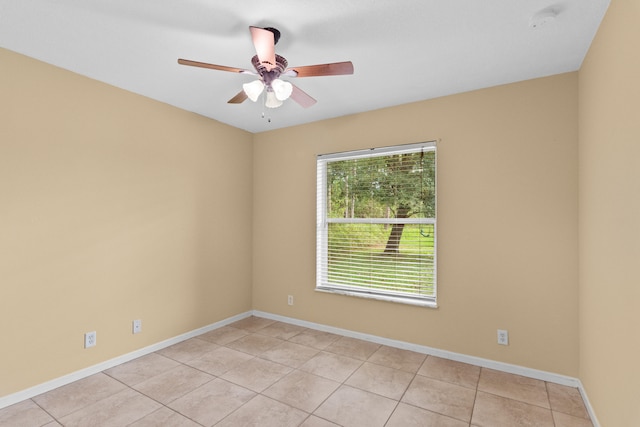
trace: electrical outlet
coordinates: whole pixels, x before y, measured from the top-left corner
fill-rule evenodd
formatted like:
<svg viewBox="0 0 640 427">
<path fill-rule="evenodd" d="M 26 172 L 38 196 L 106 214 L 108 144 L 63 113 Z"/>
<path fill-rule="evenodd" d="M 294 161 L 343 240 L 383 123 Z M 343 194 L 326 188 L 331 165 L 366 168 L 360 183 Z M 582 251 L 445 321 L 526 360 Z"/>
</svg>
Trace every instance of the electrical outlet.
<svg viewBox="0 0 640 427">
<path fill-rule="evenodd" d="M 509 341 L 508 335 L 508 331 L 506 330 L 502 330 L 498 329 L 497 332 L 497 340 L 498 344 L 503 345 L 508 345 Z"/>
<path fill-rule="evenodd" d="M 140 333 L 142 330 L 142 321 L 139 319 L 135 320 L 133 320 L 132 325 L 132 333 L 135 334 Z"/>
<path fill-rule="evenodd" d="M 97 335 L 95 331 L 91 332 L 85 333 L 84 338 L 84 347 L 87 348 L 94 347 L 96 344 Z"/>
<path fill-rule="evenodd" d="M 294 304 L 294 300 L 292 295 L 288 295 L 288 305 L 292 306 Z"/>
</svg>

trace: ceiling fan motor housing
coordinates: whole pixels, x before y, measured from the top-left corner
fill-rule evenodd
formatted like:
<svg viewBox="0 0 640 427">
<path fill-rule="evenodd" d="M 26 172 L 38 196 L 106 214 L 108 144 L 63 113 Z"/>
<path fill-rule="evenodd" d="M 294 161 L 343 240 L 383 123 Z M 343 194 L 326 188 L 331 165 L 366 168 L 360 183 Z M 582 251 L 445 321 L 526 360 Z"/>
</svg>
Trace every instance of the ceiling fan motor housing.
<svg viewBox="0 0 640 427">
<path fill-rule="evenodd" d="M 267 88 L 271 88 L 271 82 L 279 77 L 284 71 L 287 68 L 288 62 L 285 58 L 277 54 L 275 56 L 276 61 L 276 65 L 271 71 L 267 71 L 266 67 L 260 61 L 257 55 L 253 56 L 251 61 L 258 74 L 260 75 Z"/>
<path fill-rule="evenodd" d="M 271 27 L 266 27 L 263 29 L 272 32 L 274 36 L 274 45 L 277 44 L 280 38 L 281 34 L 279 30 L 275 28 Z"/>
</svg>

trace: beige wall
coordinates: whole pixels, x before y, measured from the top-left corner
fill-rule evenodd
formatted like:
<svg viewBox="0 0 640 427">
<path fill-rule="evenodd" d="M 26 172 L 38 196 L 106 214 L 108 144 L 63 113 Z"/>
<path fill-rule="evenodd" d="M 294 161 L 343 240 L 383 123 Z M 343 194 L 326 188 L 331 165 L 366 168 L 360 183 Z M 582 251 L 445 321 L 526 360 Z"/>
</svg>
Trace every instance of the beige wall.
<svg viewBox="0 0 640 427">
<path fill-rule="evenodd" d="M 475 356 L 573 376 L 578 376 L 577 188 L 578 182 L 577 72 L 493 88 L 260 134 L 254 136 L 253 309 Z M 442 139 L 438 144 L 438 293 L 439 309 L 432 309 L 315 292 L 315 156 L 324 153 L 415 142 Z M 509 329 L 511 343 L 507 347 L 496 344 L 496 329 Z M 295 297 L 294 307 L 286 304 L 289 293 Z"/>
<path fill-rule="evenodd" d="M 640 2 L 633 0 L 613 0 L 579 73 L 580 205 L 580 375 L 602 426 L 627 427 L 640 425 L 640 395 L 638 388 L 640 380 L 640 85 Z"/>
<path fill-rule="evenodd" d="M 0 397 L 235 315 L 251 308 L 251 273 L 252 135 L 213 121 L 0 49 L 0 280 Z M 96 330 L 98 347 L 83 350 L 83 333 Z M 131 332 L 132 319 L 143 319 L 143 333 L 134 336 Z"/>
<path fill-rule="evenodd" d="M 634 333 L 633 307 L 618 311 L 639 300 L 631 268 L 612 273 L 634 254 L 631 217 L 639 209 L 632 200 L 634 178 L 632 137 L 638 135 L 637 123 L 623 120 L 636 110 L 616 104 L 618 99 L 637 91 L 637 54 L 614 49 L 632 28 L 618 9 L 609 15 L 580 74 L 571 73 L 253 135 L 0 49 L 3 78 L 0 82 L 0 325 L 0 397 L 254 308 L 277 314 L 581 378 L 602 414 L 616 413 L 616 389 L 639 377 L 626 378 L 621 370 L 611 378 L 600 364 L 601 356 L 621 347 L 623 368 L 629 369 L 639 349 L 619 340 Z M 439 309 L 429 309 L 315 292 L 315 154 L 439 139 Z M 580 102 L 582 260 L 598 257 L 598 262 L 583 262 L 579 325 L 578 276 L 578 98 Z M 83 332 L 98 331 L 98 347 L 82 349 Z M 509 329 L 512 344 L 506 348 L 495 343 L 497 328 Z M 132 319 L 143 318 L 143 334 L 130 333 Z M 603 299 L 602 282 L 623 292 Z M 610 218 L 605 225 L 615 233 L 602 233 L 602 214 Z M 628 15 L 638 14 L 637 7 L 625 3 Z M 288 294 L 295 295 L 295 306 L 285 304 Z M 610 140 L 618 131 L 627 136 Z"/>
</svg>

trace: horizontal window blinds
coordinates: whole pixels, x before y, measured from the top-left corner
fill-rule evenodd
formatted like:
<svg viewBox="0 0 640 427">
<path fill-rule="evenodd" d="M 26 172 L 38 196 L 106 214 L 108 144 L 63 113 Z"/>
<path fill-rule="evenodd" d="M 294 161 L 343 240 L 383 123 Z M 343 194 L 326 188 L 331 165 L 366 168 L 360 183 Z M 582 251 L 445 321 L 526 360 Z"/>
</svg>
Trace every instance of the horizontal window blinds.
<svg viewBox="0 0 640 427">
<path fill-rule="evenodd" d="M 330 290 L 400 298 L 436 300 L 436 148 L 434 142 L 404 146 L 319 156 L 317 162 L 317 289 Z"/>
</svg>

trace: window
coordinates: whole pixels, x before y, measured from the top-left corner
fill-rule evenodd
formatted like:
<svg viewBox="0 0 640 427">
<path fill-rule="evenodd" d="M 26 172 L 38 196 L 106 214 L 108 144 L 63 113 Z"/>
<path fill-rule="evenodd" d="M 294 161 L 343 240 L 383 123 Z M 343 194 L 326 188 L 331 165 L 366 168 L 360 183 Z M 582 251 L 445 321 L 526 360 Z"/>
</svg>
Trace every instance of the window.
<svg viewBox="0 0 640 427">
<path fill-rule="evenodd" d="M 431 306 L 436 305 L 436 146 L 434 142 L 343 153 L 321 155 L 317 158 L 317 262 L 316 290 Z"/>
</svg>

